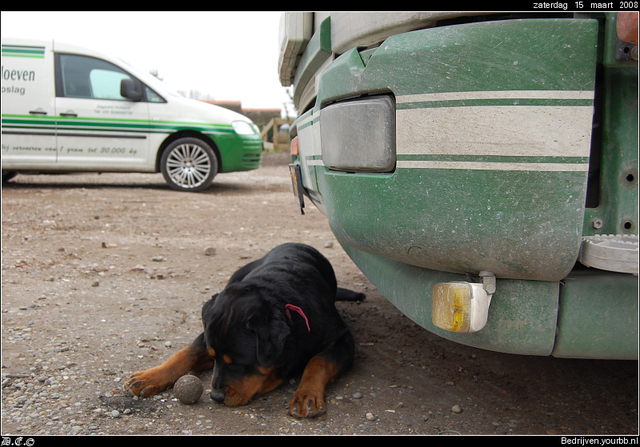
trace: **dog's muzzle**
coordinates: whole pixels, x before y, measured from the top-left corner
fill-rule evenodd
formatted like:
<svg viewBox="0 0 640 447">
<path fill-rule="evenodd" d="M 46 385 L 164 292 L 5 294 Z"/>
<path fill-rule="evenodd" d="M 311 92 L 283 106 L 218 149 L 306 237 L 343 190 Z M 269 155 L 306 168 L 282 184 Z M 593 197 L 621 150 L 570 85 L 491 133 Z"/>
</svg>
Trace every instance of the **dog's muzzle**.
<svg viewBox="0 0 640 447">
<path fill-rule="evenodd" d="M 225 398 L 225 394 L 223 390 L 212 389 L 210 393 L 210 395 L 211 399 L 219 403 L 224 403 Z"/>
</svg>

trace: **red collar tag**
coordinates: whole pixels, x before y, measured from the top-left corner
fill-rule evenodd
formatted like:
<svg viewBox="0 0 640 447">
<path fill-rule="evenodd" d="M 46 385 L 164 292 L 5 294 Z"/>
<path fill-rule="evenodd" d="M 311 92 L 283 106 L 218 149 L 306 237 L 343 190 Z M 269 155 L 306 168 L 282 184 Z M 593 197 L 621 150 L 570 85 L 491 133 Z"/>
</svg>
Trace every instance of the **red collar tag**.
<svg viewBox="0 0 640 447">
<path fill-rule="evenodd" d="M 285 308 L 286 310 L 286 315 L 290 318 L 288 319 L 292 319 L 290 312 L 291 309 L 295 312 L 299 313 L 304 319 L 306 323 L 309 332 L 310 332 L 310 328 L 308 320 L 306 316 L 300 307 L 295 306 L 291 304 L 286 304 Z"/>
</svg>

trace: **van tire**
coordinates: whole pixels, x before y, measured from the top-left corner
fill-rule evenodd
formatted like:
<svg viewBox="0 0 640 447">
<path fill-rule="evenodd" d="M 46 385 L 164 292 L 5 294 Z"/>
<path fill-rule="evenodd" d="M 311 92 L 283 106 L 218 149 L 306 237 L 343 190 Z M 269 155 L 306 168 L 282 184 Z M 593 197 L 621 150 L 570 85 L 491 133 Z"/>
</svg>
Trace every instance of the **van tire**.
<svg viewBox="0 0 640 447">
<path fill-rule="evenodd" d="M 191 137 L 184 137 L 176 140 L 169 144 L 162 154 L 160 168 L 166 182 L 175 190 L 193 192 L 199 192 L 209 187 L 217 173 L 219 164 L 216 156 L 213 150 L 207 143 L 200 139 Z"/>
</svg>

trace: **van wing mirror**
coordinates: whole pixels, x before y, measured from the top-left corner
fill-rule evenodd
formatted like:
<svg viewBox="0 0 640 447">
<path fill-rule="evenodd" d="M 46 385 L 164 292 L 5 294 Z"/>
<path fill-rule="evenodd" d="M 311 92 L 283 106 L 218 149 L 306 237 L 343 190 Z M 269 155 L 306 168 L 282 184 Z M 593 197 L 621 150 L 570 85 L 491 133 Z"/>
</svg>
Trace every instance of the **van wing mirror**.
<svg viewBox="0 0 640 447">
<path fill-rule="evenodd" d="M 120 95 L 133 101 L 140 101 L 142 98 L 142 89 L 138 87 L 140 87 L 140 83 L 130 78 L 126 78 L 121 80 L 121 86 L 120 91 Z"/>
</svg>

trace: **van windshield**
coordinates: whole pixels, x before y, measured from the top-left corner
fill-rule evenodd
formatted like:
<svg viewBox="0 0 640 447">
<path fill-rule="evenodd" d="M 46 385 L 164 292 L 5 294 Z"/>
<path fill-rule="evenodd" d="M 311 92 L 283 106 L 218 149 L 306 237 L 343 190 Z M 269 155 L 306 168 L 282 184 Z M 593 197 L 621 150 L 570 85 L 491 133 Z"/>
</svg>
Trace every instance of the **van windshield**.
<svg viewBox="0 0 640 447">
<path fill-rule="evenodd" d="M 164 94 L 165 93 L 171 96 L 180 97 L 179 93 L 174 89 L 164 82 L 148 73 L 146 73 L 132 64 L 126 60 L 120 57 L 117 59 L 126 64 L 130 71 L 146 84 Z"/>
</svg>

